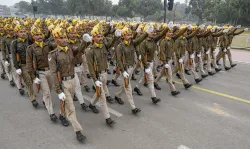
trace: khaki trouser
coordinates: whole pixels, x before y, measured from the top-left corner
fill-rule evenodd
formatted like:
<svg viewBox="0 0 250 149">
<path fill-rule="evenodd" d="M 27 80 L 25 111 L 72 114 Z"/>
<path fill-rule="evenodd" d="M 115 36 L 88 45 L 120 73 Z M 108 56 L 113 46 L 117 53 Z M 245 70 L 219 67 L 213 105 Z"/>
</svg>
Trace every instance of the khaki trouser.
<svg viewBox="0 0 250 149">
<path fill-rule="evenodd" d="M 61 113 L 62 115 L 67 117 L 67 118 L 70 122 L 71 123 L 73 128 L 75 132 L 80 131 L 82 131 L 82 128 L 78 121 L 76 116 L 75 107 L 73 103 L 73 98 L 75 90 L 75 83 L 76 83 L 75 79 L 73 79 L 66 81 L 62 81 L 63 89 L 63 91 L 66 97 L 65 102 L 65 113 Z"/>
<path fill-rule="evenodd" d="M 174 72 L 178 72 L 183 83 L 184 84 L 188 84 L 189 83 L 185 76 L 184 71 L 184 63 L 180 63 L 179 60 L 176 59 L 175 66 L 176 64 L 175 70 L 172 71 Z M 184 59 L 184 56 L 181 58 Z"/>
<path fill-rule="evenodd" d="M 149 67 L 150 71 L 147 75 L 146 73 L 147 77 L 146 75 L 147 78 L 148 88 L 151 95 L 151 97 L 156 97 L 154 86 L 154 76 L 153 74 L 154 62 L 152 62 L 147 64 L 149 64 Z M 138 83 L 136 86 L 136 87 L 140 89 L 143 83 L 145 82 L 144 77 L 145 73 L 142 73 L 144 72 L 143 69 L 145 68 L 142 68 L 142 72 L 141 74 L 143 74 Z"/>
<path fill-rule="evenodd" d="M 212 63 L 211 57 L 211 53 L 210 49 L 206 51 L 205 54 L 205 60 L 207 63 L 206 67 L 207 67 L 208 72 L 212 72 L 211 61 Z"/>
<path fill-rule="evenodd" d="M 211 54 L 213 67 L 215 68 L 219 68 L 216 62 L 216 54 L 215 56 L 216 52 L 215 49 L 211 49 Z"/>
<path fill-rule="evenodd" d="M 173 83 L 172 72 L 172 68 L 171 67 L 173 60 L 169 60 L 168 63 L 169 64 L 169 68 L 168 69 L 163 66 L 163 68 L 159 76 L 156 78 L 155 83 L 157 83 L 165 74 L 168 80 L 168 84 L 170 88 L 171 92 L 176 91 L 176 89 Z"/>
<path fill-rule="evenodd" d="M 199 79 L 199 75 L 197 73 L 195 69 L 196 68 L 195 57 L 194 55 L 195 55 L 195 53 L 191 54 L 194 56 L 194 57 L 194 58 L 189 57 L 192 55 L 189 56 L 188 65 L 189 70 L 190 68 L 191 73 L 194 78 L 195 79 Z"/>
<path fill-rule="evenodd" d="M 120 98 L 123 93 L 125 92 L 125 93 L 127 97 L 128 102 L 130 103 L 132 109 L 135 109 L 136 108 L 134 102 L 132 94 L 131 80 L 130 82 L 134 69 L 134 67 L 131 67 L 127 69 L 127 73 L 129 74 L 128 83 L 129 81 L 128 86 L 129 87 L 125 88 L 125 83 L 122 84 L 119 88 L 116 94 L 117 95 L 115 96 Z M 124 81 L 124 78 L 122 74 L 122 78 Z"/>
<path fill-rule="evenodd" d="M 18 89 L 19 89 L 23 88 L 21 86 L 21 81 L 20 77 L 16 72 L 16 70 L 13 64 L 12 58 L 10 56 L 9 58 L 10 59 L 9 62 L 10 64 L 7 68 L 5 65 L 5 70 L 6 74 L 8 77 L 9 81 L 14 81 L 14 82 L 16 85 Z"/>
<path fill-rule="evenodd" d="M 41 80 L 40 84 L 40 88 L 42 92 L 43 98 L 43 100 L 47 109 L 47 110 L 50 115 L 53 114 L 54 114 L 53 105 L 52 106 L 51 92 L 53 85 L 53 79 L 51 74 L 49 70 L 47 71 L 39 71 L 39 79 Z"/>
<path fill-rule="evenodd" d="M 86 57 L 86 56 L 84 53 L 82 56 L 83 61 L 82 66 L 82 76 L 78 78 L 81 79 L 82 85 L 85 86 L 87 85 L 87 74 L 89 73 L 88 68 Z"/>
<path fill-rule="evenodd" d="M 198 60 L 197 65 L 198 63 L 198 67 L 202 75 L 206 75 L 206 74 L 203 67 L 203 62 L 201 52 L 197 52 L 199 53 L 196 53 L 196 57 Z"/>
<path fill-rule="evenodd" d="M 218 62 L 222 57 L 223 59 L 223 64 L 225 68 L 226 66 L 226 55 L 228 55 L 228 58 L 231 66 L 233 64 L 232 60 L 232 56 L 231 51 L 229 48 L 224 48 L 220 47 L 219 53 L 217 54 L 216 59 Z"/>
<path fill-rule="evenodd" d="M 112 79 L 116 81 L 119 77 L 120 75 L 120 71 L 117 72 L 117 70 Z M 116 67 L 118 67 L 117 65 Z"/>
<path fill-rule="evenodd" d="M 33 88 L 33 79 L 32 79 L 30 74 L 28 73 L 26 68 L 25 65 L 21 65 L 21 68 L 22 72 L 21 76 L 24 82 L 25 87 L 27 90 L 29 97 L 31 101 L 35 100 L 35 96 Z"/>
<path fill-rule="evenodd" d="M 5 72 L 3 60 L 2 62 L 2 52 L 0 50 L 0 74 L 4 73 Z"/>
<path fill-rule="evenodd" d="M 80 81 L 79 79 L 82 75 L 82 67 L 80 66 L 76 67 L 75 68 L 75 82 L 76 80 L 75 94 L 78 99 L 80 104 L 83 104 L 84 102 L 84 101 L 81 88 Z"/>
<path fill-rule="evenodd" d="M 94 94 L 93 99 L 91 102 L 92 105 L 96 105 L 97 101 L 99 101 L 100 106 L 105 118 L 105 119 L 110 118 L 110 116 L 107 105 L 106 100 L 105 92 L 106 93 L 104 90 L 107 90 L 107 84 L 106 86 L 107 80 L 107 74 L 104 70 L 103 72 L 101 72 L 100 76 L 100 80 L 98 80 L 102 82 L 101 92 L 101 96 L 99 97 L 97 97 L 96 93 Z"/>
</svg>

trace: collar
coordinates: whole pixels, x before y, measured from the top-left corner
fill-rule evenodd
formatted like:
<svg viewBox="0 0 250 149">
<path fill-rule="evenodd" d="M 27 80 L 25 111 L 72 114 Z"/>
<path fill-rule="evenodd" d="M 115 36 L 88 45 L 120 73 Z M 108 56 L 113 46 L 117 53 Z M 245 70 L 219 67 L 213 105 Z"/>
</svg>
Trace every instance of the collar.
<svg viewBox="0 0 250 149">
<path fill-rule="evenodd" d="M 125 45 L 129 46 L 127 45 L 130 45 L 130 41 L 128 40 L 123 40 L 124 44 L 125 42 Z"/>
<path fill-rule="evenodd" d="M 68 50 L 68 46 L 63 47 L 58 45 L 57 44 L 59 51 L 61 50 L 65 52 L 69 51 Z"/>
<path fill-rule="evenodd" d="M 4 33 L 0 33 L 0 36 L 4 36 Z"/>
<path fill-rule="evenodd" d="M 72 44 L 74 44 L 78 41 L 76 39 L 72 40 L 73 39 L 69 39 L 69 42 Z"/>
<path fill-rule="evenodd" d="M 42 48 L 45 46 L 44 43 L 45 42 L 39 42 L 35 41 L 36 46 L 38 46 Z"/>
<path fill-rule="evenodd" d="M 95 43 L 94 43 L 95 46 L 101 49 L 103 46 L 102 42 L 101 44 Z"/>
<path fill-rule="evenodd" d="M 15 36 L 8 34 L 7 33 L 7 38 L 13 38 Z"/>
<path fill-rule="evenodd" d="M 18 38 L 18 40 L 24 43 L 26 39 L 24 38 Z"/>
</svg>

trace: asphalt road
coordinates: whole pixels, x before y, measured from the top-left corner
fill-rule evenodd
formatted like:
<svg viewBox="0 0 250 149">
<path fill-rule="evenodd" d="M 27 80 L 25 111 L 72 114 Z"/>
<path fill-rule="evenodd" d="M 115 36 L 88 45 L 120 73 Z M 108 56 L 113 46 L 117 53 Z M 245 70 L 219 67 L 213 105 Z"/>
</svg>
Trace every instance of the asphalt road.
<svg viewBox="0 0 250 149">
<path fill-rule="evenodd" d="M 179 84 L 179 80 L 175 78 L 177 82 L 176 87 L 182 93 L 176 97 L 171 97 L 169 88 L 165 81 L 161 80 L 160 84 L 162 91 L 156 91 L 158 97 L 163 101 L 157 105 L 152 104 L 147 88 L 142 87 L 143 96 L 138 96 L 134 93 L 134 99 L 137 107 L 141 108 L 142 112 L 136 116 L 132 115 L 129 105 L 124 95 L 125 105 L 121 106 L 116 103 L 109 105 L 112 118 L 117 122 L 115 126 L 111 128 L 106 126 L 102 113 L 94 114 L 91 111 L 85 112 L 81 109 L 79 103 L 75 102 L 77 117 L 84 130 L 83 133 L 87 136 L 87 140 L 83 143 L 79 143 L 76 139 L 72 127 L 63 127 L 60 122 L 52 123 L 49 118 L 47 111 L 43 105 L 40 94 L 37 98 L 39 105 L 38 109 L 33 108 L 27 96 L 20 96 L 17 89 L 10 87 L 7 80 L 0 80 L 0 149 L 94 149 L 249 149 L 250 143 L 250 98 L 249 94 L 250 88 L 250 64 L 242 62 L 239 55 L 236 60 L 240 61 L 236 67 L 226 72 L 224 71 L 218 73 L 205 79 L 199 84 L 188 90 L 184 89 L 183 85 Z M 59 101 L 56 94 L 53 91 L 53 97 L 54 109 L 57 115 L 59 114 Z M 109 89 L 112 96 L 119 89 L 111 85 Z M 86 98 L 92 97 L 94 92 L 87 93 L 83 91 Z M 190 82 L 194 83 L 193 77 L 187 77 Z M 250 55 L 246 50 L 244 55 Z"/>
</svg>

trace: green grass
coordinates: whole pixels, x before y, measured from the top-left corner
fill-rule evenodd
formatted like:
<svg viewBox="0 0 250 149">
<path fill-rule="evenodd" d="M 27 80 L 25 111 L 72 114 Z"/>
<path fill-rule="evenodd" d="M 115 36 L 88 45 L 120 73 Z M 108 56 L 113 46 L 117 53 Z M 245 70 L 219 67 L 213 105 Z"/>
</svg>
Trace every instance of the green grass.
<svg viewBox="0 0 250 149">
<path fill-rule="evenodd" d="M 239 36 L 241 35 L 237 36 L 235 36 L 232 43 L 232 46 L 241 47 L 250 47 L 250 36 L 243 35 Z M 249 39 L 247 44 L 246 45 L 246 41 L 247 37 Z"/>
</svg>

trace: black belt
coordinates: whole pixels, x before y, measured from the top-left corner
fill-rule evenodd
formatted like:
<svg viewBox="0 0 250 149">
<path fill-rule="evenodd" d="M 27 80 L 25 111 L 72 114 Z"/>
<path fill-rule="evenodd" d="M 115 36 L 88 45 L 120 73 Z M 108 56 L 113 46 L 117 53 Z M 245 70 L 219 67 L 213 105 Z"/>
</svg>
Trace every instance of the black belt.
<svg viewBox="0 0 250 149">
<path fill-rule="evenodd" d="M 66 77 L 62 77 L 62 80 L 65 81 L 72 80 L 74 77 L 74 75 Z"/>
<path fill-rule="evenodd" d="M 37 68 L 38 71 L 46 71 L 50 70 L 49 67 L 45 67 L 47 68 Z"/>
<path fill-rule="evenodd" d="M 75 64 L 75 67 L 77 67 L 81 66 L 81 63 L 77 64 Z"/>
<path fill-rule="evenodd" d="M 152 60 L 148 60 L 149 61 L 146 61 L 150 63 L 154 61 Z"/>
</svg>

